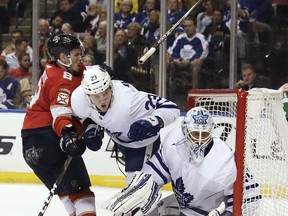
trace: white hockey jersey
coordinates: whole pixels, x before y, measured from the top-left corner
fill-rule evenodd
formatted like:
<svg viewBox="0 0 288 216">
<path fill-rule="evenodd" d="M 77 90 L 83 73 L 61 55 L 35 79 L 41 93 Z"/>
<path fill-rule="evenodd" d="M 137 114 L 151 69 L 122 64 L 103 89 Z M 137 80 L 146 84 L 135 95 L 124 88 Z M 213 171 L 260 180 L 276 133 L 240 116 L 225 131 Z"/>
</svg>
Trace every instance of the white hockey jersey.
<svg viewBox="0 0 288 216">
<path fill-rule="evenodd" d="M 230 149 L 223 141 L 218 138 L 213 136 L 213 145 L 209 152 L 201 163 L 191 162 L 190 151 L 185 145 L 186 139 L 182 132 L 180 127 L 178 127 L 169 132 L 162 142 L 162 150 L 153 156 L 143 167 L 142 171 L 152 174 L 154 180 L 161 186 L 171 181 L 173 190 L 180 207 L 180 211 L 186 215 L 193 216 L 207 215 L 212 210 L 218 207 L 222 201 L 226 201 L 229 206 L 225 209 L 232 212 L 233 196 L 233 185 L 236 178 L 236 166 L 233 153 Z"/>
<path fill-rule="evenodd" d="M 112 80 L 112 100 L 109 108 L 105 115 L 100 115 L 98 111 L 90 106 L 85 96 L 82 86 L 80 86 L 72 93 L 71 103 L 74 114 L 82 119 L 90 118 L 97 124 L 105 128 L 106 133 L 110 136 L 115 143 L 131 148 L 138 148 L 150 145 L 159 137 L 159 132 L 157 135 L 141 141 L 131 142 L 127 135 L 129 131 L 131 124 L 140 119 L 150 115 L 158 116 L 164 121 L 164 127 L 175 121 L 180 116 L 180 112 L 176 104 L 166 99 L 150 93 L 139 91 L 130 84 L 117 80 Z"/>
</svg>

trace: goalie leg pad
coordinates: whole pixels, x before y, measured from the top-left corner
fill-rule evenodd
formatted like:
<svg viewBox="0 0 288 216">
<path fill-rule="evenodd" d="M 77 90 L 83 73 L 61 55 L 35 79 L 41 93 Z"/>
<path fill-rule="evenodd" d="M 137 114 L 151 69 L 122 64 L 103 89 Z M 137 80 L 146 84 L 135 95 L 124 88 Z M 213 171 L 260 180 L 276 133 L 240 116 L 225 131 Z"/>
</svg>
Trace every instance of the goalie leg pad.
<svg viewBox="0 0 288 216">
<path fill-rule="evenodd" d="M 143 172 L 138 172 L 137 170 L 132 178 L 132 179 L 126 188 L 125 188 L 121 191 L 117 193 L 113 196 L 110 198 L 103 204 L 104 208 L 109 209 L 110 209 L 110 206 L 119 198 L 126 192 L 132 189 L 145 175 Z"/>
<path fill-rule="evenodd" d="M 130 186 L 129 184 L 128 189 L 124 189 L 123 193 L 116 201 L 111 204 L 109 208 L 113 211 L 116 212 L 122 212 L 127 213 L 130 209 L 134 209 L 138 207 L 138 205 L 141 205 L 142 199 L 146 198 L 150 194 L 147 194 L 151 188 L 153 183 L 153 181 L 149 181 L 150 177 L 150 175 L 144 174 L 146 175 L 141 175 L 140 174 L 141 178 L 137 178 L 140 176 L 136 175 L 135 182 L 133 179 Z"/>
<path fill-rule="evenodd" d="M 110 210 L 117 214 L 123 213 L 128 214 L 133 212 L 133 215 L 137 216 L 138 215 L 144 215 L 152 211 L 156 207 L 158 202 L 161 197 L 161 193 L 160 193 L 158 185 L 153 181 L 151 175 L 140 172 L 137 171 L 128 187 L 123 190 L 115 195 L 106 202 L 105 207 Z"/>
<path fill-rule="evenodd" d="M 141 206 L 141 211 L 142 211 L 144 215 L 146 215 L 151 212 L 154 208 L 156 208 L 158 204 L 160 199 L 161 199 L 161 194 L 159 194 L 159 188 L 158 186 L 154 181 L 152 186 L 150 195 L 149 195 L 147 203 L 144 204 L 142 208 Z"/>
</svg>

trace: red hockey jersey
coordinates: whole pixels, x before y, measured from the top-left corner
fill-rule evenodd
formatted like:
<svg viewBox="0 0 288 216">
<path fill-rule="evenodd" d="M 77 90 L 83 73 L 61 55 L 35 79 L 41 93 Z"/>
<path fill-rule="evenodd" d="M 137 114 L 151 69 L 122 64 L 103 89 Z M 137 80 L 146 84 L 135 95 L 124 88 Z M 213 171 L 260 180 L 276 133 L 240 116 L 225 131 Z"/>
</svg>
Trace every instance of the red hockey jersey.
<svg viewBox="0 0 288 216">
<path fill-rule="evenodd" d="M 62 129 L 67 125 L 72 124 L 78 130 L 81 122 L 75 120 L 72 116 L 72 111 L 70 98 L 72 93 L 76 87 L 80 85 L 83 73 L 85 66 L 81 69 L 79 76 L 75 76 L 61 68 L 57 67 L 52 63 L 47 64 L 44 72 L 39 81 L 38 86 L 33 96 L 28 109 L 25 116 L 23 125 L 23 129 L 32 129 L 50 126 L 52 126 L 55 132 L 60 136 L 62 136 L 61 133 Z"/>
</svg>

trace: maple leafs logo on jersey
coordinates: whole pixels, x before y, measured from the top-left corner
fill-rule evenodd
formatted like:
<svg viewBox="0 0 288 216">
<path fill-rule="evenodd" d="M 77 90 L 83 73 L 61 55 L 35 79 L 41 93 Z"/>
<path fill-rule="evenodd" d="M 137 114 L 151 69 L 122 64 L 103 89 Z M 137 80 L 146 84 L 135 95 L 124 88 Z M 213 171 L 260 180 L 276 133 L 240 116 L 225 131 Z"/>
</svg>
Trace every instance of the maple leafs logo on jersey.
<svg viewBox="0 0 288 216">
<path fill-rule="evenodd" d="M 209 117 L 206 113 L 205 115 L 202 110 L 199 110 L 197 113 L 197 115 L 192 115 L 193 120 L 194 118 L 194 123 L 202 125 L 206 125 L 207 123 L 207 121 Z"/>
<path fill-rule="evenodd" d="M 185 190 L 185 188 L 182 177 L 181 177 L 177 179 L 175 183 L 172 180 L 172 185 L 175 196 L 178 201 L 181 207 L 182 206 L 188 206 L 188 205 L 194 198 L 194 196 L 189 193 L 184 192 Z"/>
<path fill-rule="evenodd" d="M 0 86 L 0 103 L 1 103 L 7 100 L 7 98 L 6 94 L 2 88 Z"/>
</svg>

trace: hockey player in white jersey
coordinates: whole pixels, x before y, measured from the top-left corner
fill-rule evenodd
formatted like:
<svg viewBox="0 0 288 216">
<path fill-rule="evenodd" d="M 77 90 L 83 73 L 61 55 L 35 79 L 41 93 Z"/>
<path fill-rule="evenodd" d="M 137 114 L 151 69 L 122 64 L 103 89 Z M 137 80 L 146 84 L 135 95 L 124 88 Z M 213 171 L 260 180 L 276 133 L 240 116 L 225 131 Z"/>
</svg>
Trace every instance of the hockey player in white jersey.
<svg viewBox="0 0 288 216">
<path fill-rule="evenodd" d="M 136 215 L 147 215 L 156 206 L 160 196 L 160 191 L 157 191 L 165 184 L 171 182 L 174 194 L 179 205 L 180 215 L 185 216 L 201 216 L 205 215 L 214 216 L 232 216 L 233 208 L 233 186 L 236 179 L 236 165 L 234 159 L 234 155 L 230 148 L 221 140 L 217 137 L 213 136 L 213 122 L 211 114 L 205 109 L 201 107 L 195 107 L 188 111 L 181 124 L 181 127 L 177 127 L 167 134 L 162 143 L 162 150 L 157 153 L 144 165 L 142 170 L 135 175 L 134 183 L 110 199 L 105 204 L 106 208 L 111 210 L 117 214 L 120 213 Z"/>
<path fill-rule="evenodd" d="M 166 99 L 150 93 L 139 91 L 131 85 L 118 80 L 112 80 L 106 69 L 98 65 L 86 67 L 81 84 L 72 94 L 71 101 L 73 112 L 82 119 L 90 119 L 92 120 L 88 126 L 84 135 L 84 139 L 87 147 L 92 150 L 97 150 L 101 147 L 103 135 L 103 130 L 97 130 L 99 124 L 112 139 L 116 143 L 117 147 L 125 156 L 125 170 L 127 175 L 126 182 L 128 183 L 133 175 L 134 171 L 140 170 L 145 162 L 154 154 L 158 151 L 160 144 L 160 138 L 159 133 L 160 129 L 174 122 L 178 117 L 180 112 L 176 104 Z"/>
</svg>

